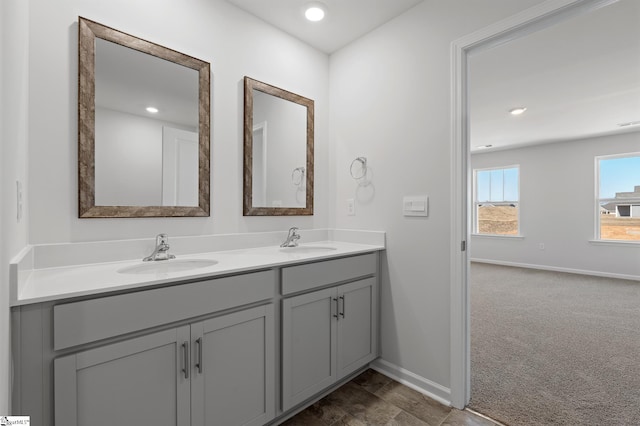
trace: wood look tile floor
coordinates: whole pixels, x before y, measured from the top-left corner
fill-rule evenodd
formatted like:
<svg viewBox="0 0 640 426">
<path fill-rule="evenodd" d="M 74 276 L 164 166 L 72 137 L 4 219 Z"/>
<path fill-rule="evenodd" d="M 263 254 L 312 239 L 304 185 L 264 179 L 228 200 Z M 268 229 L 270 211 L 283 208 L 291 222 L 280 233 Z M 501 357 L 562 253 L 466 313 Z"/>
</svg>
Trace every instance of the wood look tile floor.
<svg viewBox="0 0 640 426">
<path fill-rule="evenodd" d="M 463 411 L 443 405 L 436 401 L 373 370 L 369 369 L 322 399 L 283 423 L 282 426 L 405 426 L 494 426 L 498 424 L 467 411 Z"/>
</svg>

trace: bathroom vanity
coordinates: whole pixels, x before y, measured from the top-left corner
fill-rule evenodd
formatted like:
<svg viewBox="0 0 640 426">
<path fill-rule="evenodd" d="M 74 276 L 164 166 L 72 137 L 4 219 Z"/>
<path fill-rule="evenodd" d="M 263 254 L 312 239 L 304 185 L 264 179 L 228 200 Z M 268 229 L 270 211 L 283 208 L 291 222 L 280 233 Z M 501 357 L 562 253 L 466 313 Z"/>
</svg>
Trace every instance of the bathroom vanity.
<svg viewBox="0 0 640 426">
<path fill-rule="evenodd" d="M 256 248 L 234 252 L 206 254 L 219 260 L 217 265 L 180 273 L 140 274 L 142 283 L 130 277 L 129 285 L 94 287 L 88 295 L 76 292 L 15 301 L 12 310 L 12 336 L 14 369 L 13 412 L 31 416 L 34 425 L 111 425 L 114 418 L 127 419 L 129 424 L 178 425 L 254 425 L 277 424 L 358 373 L 378 356 L 378 305 L 379 253 L 384 247 L 331 242 L 331 250 L 299 249 Z M 91 265 L 85 270 L 69 267 L 47 272 L 74 281 L 91 271 Z M 126 269 L 116 262 L 112 268 Z M 104 272 L 99 280 L 109 281 Z"/>
</svg>

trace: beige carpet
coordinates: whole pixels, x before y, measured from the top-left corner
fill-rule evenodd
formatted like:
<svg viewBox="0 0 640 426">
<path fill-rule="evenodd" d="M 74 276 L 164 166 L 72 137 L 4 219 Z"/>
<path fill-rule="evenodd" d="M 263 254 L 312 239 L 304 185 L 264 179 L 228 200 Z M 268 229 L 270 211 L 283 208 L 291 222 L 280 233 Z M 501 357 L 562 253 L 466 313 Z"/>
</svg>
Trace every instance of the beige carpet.
<svg viewBox="0 0 640 426">
<path fill-rule="evenodd" d="M 471 269 L 471 399 L 470 408 L 509 425 L 640 425 L 640 282 L 473 263 Z"/>
</svg>

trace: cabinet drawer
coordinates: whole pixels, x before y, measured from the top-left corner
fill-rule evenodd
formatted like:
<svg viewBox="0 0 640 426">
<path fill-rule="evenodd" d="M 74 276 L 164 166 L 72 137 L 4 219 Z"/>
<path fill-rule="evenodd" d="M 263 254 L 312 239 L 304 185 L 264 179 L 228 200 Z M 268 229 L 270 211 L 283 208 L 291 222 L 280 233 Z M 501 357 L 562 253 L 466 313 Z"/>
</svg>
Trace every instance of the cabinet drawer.
<svg viewBox="0 0 640 426">
<path fill-rule="evenodd" d="M 282 273 L 282 294 L 284 295 L 307 290 L 322 286 L 341 282 L 369 275 L 374 275 L 377 271 L 377 253 L 371 253 L 369 254 L 332 260 L 283 268 Z"/>
<path fill-rule="evenodd" d="M 275 290 L 276 274 L 274 270 L 209 280 L 88 300 L 54 306 L 54 349 L 58 350 L 165 324 L 272 298 Z"/>
</svg>

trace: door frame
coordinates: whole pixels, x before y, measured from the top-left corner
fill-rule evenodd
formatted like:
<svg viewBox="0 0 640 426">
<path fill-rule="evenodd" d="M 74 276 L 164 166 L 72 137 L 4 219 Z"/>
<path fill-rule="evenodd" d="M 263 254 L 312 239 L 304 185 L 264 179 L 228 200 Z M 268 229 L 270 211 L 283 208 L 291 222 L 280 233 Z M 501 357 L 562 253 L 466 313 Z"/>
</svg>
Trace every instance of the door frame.
<svg viewBox="0 0 640 426">
<path fill-rule="evenodd" d="M 451 45 L 451 172 L 450 181 L 452 222 L 451 220 L 450 293 L 450 376 L 451 406 L 462 410 L 470 401 L 470 302 L 468 281 L 470 262 L 467 248 L 470 240 L 472 189 L 470 162 L 468 92 L 468 57 L 577 16 L 617 2 L 619 0 L 547 0 L 522 12 L 456 40 Z"/>
</svg>

